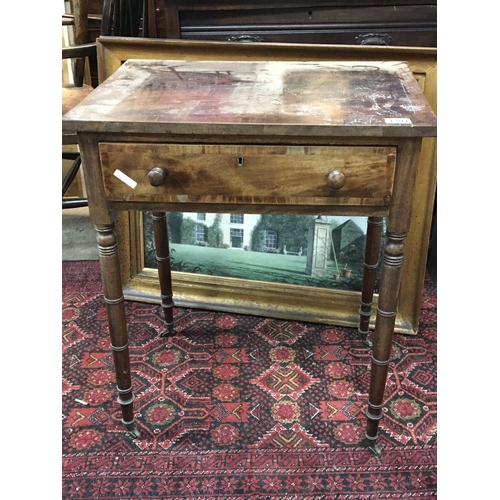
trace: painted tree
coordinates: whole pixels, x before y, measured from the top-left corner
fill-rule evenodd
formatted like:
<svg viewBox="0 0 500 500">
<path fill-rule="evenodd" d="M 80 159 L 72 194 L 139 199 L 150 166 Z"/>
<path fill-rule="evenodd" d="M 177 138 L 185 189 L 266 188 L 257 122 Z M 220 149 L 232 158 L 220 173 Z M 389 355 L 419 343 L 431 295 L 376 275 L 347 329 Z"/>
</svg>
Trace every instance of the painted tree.
<svg viewBox="0 0 500 500">
<path fill-rule="evenodd" d="M 221 228 L 222 214 L 216 214 L 213 224 L 208 228 L 207 242 L 209 247 L 219 248 L 223 245 L 223 233 Z"/>
<path fill-rule="evenodd" d="M 181 234 L 183 218 L 183 212 L 172 212 L 167 214 L 167 218 L 169 234 L 169 238 L 170 242 L 175 243 L 181 243 Z"/>
<path fill-rule="evenodd" d="M 196 244 L 196 229 L 197 223 L 193 219 L 189 218 L 183 218 L 181 226 L 181 244 L 187 244 L 192 245 Z"/>
</svg>

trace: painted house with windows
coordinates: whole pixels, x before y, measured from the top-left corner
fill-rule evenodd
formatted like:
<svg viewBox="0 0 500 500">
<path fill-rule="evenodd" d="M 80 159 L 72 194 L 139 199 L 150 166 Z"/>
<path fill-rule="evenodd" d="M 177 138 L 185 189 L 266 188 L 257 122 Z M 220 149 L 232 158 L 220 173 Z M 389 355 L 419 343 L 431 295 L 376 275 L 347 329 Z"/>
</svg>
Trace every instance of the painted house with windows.
<svg viewBox="0 0 500 500">
<path fill-rule="evenodd" d="M 220 228 L 222 232 L 222 240 L 221 244 L 230 248 L 239 249 L 251 248 L 251 243 L 252 231 L 259 222 L 261 214 L 226 214 L 221 214 Z M 360 228 L 366 226 L 366 218 L 362 217 L 325 217 L 331 222 L 335 221 L 339 224 L 338 229 L 332 231 L 333 241 L 339 245 L 338 238 L 345 240 L 347 232 L 351 236 L 354 232 L 357 238 L 365 232 Z M 213 225 L 217 214 L 211 213 L 192 213 L 184 212 L 183 217 L 190 218 L 196 222 L 196 243 L 207 242 L 208 228 Z M 282 249 L 278 249 L 278 234 L 277 230 L 266 230 L 264 247 L 261 251 L 271 251 L 275 250 L 282 251 Z"/>
<path fill-rule="evenodd" d="M 250 248 L 251 244 L 251 235 L 253 229 L 259 221 L 260 214 L 222 214 L 220 225 L 222 231 L 223 239 L 222 244 L 227 245 L 231 248 L 239 249 Z M 193 219 L 196 223 L 196 242 L 202 242 L 207 241 L 208 228 L 214 224 L 216 214 L 210 213 L 183 213 L 184 217 Z"/>
</svg>

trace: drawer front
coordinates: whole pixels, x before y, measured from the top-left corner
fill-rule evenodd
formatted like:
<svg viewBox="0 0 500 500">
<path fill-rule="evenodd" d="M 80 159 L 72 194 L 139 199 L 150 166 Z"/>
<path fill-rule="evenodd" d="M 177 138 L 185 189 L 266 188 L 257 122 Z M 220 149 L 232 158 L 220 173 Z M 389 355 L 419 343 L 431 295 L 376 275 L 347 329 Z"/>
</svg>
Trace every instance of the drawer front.
<svg viewBox="0 0 500 500">
<path fill-rule="evenodd" d="M 385 6 L 325 7 L 278 8 L 227 10 L 191 10 L 179 11 L 180 38 L 196 40 L 280 42 L 287 43 L 348 44 L 410 46 L 437 46 L 437 13 L 436 5 L 383 5 Z"/>
<path fill-rule="evenodd" d="M 179 20 L 182 29 L 190 30 L 202 28 L 228 27 L 232 28 L 249 26 L 290 27 L 299 25 L 307 29 L 307 27 L 327 24 L 336 25 L 345 24 L 370 25 L 375 23 L 416 25 L 415 24 L 429 23 L 437 24 L 437 5 L 395 5 L 352 7 L 339 6 L 321 7 L 314 7 L 306 6 L 298 8 L 275 7 L 246 9 L 202 10 L 185 10 L 179 9 Z"/>
<path fill-rule="evenodd" d="M 395 167 L 396 147 L 330 146 L 307 146 L 196 145 L 143 143 L 100 143 L 99 148 L 106 196 L 108 200 L 117 202 L 196 203 L 270 205 L 346 205 L 387 206 L 391 199 Z M 166 169 L 166 176 L 161 185 L 151 185 L 149 174 L 153 169 Z"/>
<path fill-rule="evenodd" d="M 255 30 L 239 30 L 238 32 L 226 31 L 211 32 L 211 31 L 190 32 L 183 34 L 181 38 L 188 40 L 211 41 L 254 42 L 277 43 L 331 44 L 348 45 L 369 45 L 421 47 L 437 47 L 437 31 L 433 28 L 411 29 L 395 29 L 383 27 L 374 29 L 337 29 L 305 30 L 275 30 L 271 31 Z"/>
</svg>

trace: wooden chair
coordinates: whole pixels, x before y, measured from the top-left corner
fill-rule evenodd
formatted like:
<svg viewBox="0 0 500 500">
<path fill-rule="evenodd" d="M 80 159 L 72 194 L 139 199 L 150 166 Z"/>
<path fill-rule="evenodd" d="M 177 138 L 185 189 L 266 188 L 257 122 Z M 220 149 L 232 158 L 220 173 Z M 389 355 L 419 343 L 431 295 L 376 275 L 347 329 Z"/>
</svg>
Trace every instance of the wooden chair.
<svg viewBox="0 0 500 500">
<path fill-rule="evenodd" d="M 154 0 L 103 0 L 102 21 L 102 25 L 101 34 L 108 36 L 144 37 L 156 38 L 155 5 Z"/>
<path fill-rule="evenodd" d="M 63 84 L 62 95 L 62 111 L 63 115 L 75 106 L 93 90 L 98 85 L 97 74 L 97 62 L 95 36 L 89 33 L 89 25 L 95 30 L 96 23 L 100 23 L 100 34 L 110 36 L 155 36 L 155 26 L 154 17 L 155 13 L 153 0 L 102 0 L 102 13 L 96 13 L 96 2 L 92 0 L 72 0 L 71 5 L 73 13 L 62 15 L 62 25 L 72 26 L 74 31 L 74 45 L 62 48 L 62 59 L 74 59 L 73 70 L 74 84 Z M 89 202 L 84 198 L 63 198 L 78 174 L 81 164 L 81 159 L 78 152 L 63 152 L 62 159 L 74 161 L 72 165 L 65 176 L 62 185 L 62 208 L 73 208 L 87 206 Z M 62 141 L 63 145 L 77 144 L 76 134 L 65 134 Z M 84 76 L 86 72 L 85 64 L 89 64 L 90 85 L 84 83 Z"/>
<path fill-rule="evenodd" d="M 88 65 L 90 75 L 97 75 L 97 55 L 95 42 L 88 43 L 88 15 L 85 1 L 74 0 L 73 5 L 74 12 L 70 15 L 62 15 L 62 25 L 73 26 L 74 30 L 74 44 L 62 48 L 62 59 L 71 59 L 73 63 L 72 67 L 73 83 L 65 83 L 62 87 L 62 116 L 87 96 L 97 85 L 97 78 L 91 78 L 91 84 L 85 84 L 86 65 Z M 76 177 L 81 165 L 81 158 L 78 152 L 62 151 L 62 160 L 72 160 L 73 164 L 65 176 L 62 183 L 62 208 L 71 208 L 88 206 L 87 198 L 63 198 Z M 77 145 L 76 134 L 62 133 L 62 145 Z"/>
</svg>

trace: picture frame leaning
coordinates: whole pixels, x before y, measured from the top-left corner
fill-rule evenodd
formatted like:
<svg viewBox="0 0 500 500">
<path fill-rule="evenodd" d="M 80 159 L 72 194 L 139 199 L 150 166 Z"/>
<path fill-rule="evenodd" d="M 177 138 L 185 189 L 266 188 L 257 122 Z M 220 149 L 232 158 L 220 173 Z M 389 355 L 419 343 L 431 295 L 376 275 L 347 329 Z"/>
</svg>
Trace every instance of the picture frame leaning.
<svg viewBox="0 0 500 500">
<path fill-rule="evenodd" d="M 264 43 L 204 42 L 180 40 L 114 37 L 99 37 L 97 41 L 99 82 L 105 81 L 126 59 L 235 60 L 354 60 L 365 61 L 398 60 L 407 62 L 435 113 L 436 111 L 437 89 L 437 50 L 432 48 Z M 329 324 L 340 326 L 357 327 L 360 292 L 351 290 L 341 290 L 211 275 L 173 271 L 174 302 L 178 306 L 191 307 Z M 395 327 L 396 333 L 417 335 L 436 187 L 436 138 L 424 138 L 419 163 L 415 198 L 410 229 L 407 240 L 398 312 Z M 119 211 L 115 222 L 119 246 L 122 278 L 125 299 L 156 303 L 161 303 L 157 270 L 145 266 L 144 229 L 142 213 Z"/>
</svg>

